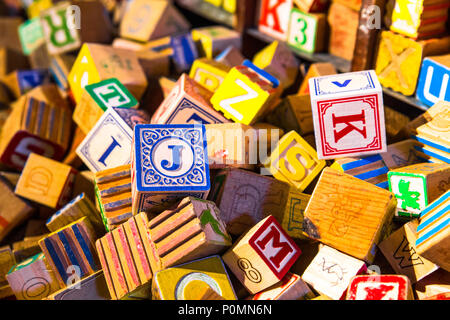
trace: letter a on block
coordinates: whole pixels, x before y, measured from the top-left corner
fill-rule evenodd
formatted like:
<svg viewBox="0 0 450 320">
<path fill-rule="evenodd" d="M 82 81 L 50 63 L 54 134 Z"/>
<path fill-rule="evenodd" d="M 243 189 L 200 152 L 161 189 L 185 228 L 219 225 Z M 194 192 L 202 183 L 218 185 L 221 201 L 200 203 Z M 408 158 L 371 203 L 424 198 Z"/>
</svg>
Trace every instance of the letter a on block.
<svg viewBox="0 0 450 320">
<path fill-rule="evenodd" d="M 259 30 L 273 37 L 283 41 L 287 41 L 287 34 L 290 14 L 293 4 L 293 0 L 261 0 L 260 13 Z"/>
</svg>

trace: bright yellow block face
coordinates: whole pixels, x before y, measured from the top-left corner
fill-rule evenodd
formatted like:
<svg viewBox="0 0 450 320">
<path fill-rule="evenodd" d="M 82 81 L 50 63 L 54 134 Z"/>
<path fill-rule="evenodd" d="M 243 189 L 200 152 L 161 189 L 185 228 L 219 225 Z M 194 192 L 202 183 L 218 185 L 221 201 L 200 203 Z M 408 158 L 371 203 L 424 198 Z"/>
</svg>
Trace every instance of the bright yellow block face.
<svg viewBox="0 0 450 320">
<path fill-rule="evenodd" d="M 239 71 L 245 68 L 238 68 L 234 67 L 228 74 L 223 82 L 212 97 L 211 102 L 215 109 L 224 113 L 225 117 L 239 123 L 250 125 L 257 122 L 268 106 L 274 91 L 273 88 L 268 89 L 260 86 L 257 82 L 259 79 L 257 75 L 245 74 Z"/>
<path fill-rule="evenodd" d="M 321 171 L 325 167 L 326 163 L 325 160 L 318 160 L 316 151 L 297 133 L 295 131 L 291 131 L 282 138 L 269 159 L 270 163 L 270 170 L 273 176 L 277 179 L 288 183 L 299 191 L 303 191 Z"/>
<path fill-rule="evenodd" d="M 274 42 L 256 54 L 253 59 L 253 63 L 259 68 L 263 69 L 270 65 L 274 56 L 275 53 L 278 45 L 278 41 L 274 41 Z"/>
<path fill-rule="evenodd" d="M 53 4 L 51 0 L 36 0 L 31 3 L 27 9 L 27 14 L 29 19 L 36 18 L 34 17 L 39 17 L 41 11 L 51 8 Z"/>
<path fill-rule="evenodd" d="M 375 71 L 378 76 L 380 82 L 383 86 L 391 88 L 396 91 L 408 96 L 413 95 L 415 91 L 420 70 L 423 50 L 421 45 L 414 40 L 386 31 L 382 33 Z"/>
<path fill-rule="evenodd" d="M 390 27 L 390 30 L 413 38 L 417 38 L 418 34 L 418 29 L 421 24 L 421 16 L 424 8 L 423 4 L 423 0 L 396 0 L 394 9 L 392 15 L 392 23 Z"/>
<path fill-rule="evenodd" d="M 83 89 L 87 85 L 95 83 L 101 80 L 93 59 L 88 47 L 85 43 L 81 49 L 75 62 L 69 74 L 68 79 L 69 85 L 76 103 L 80 101 Z"/>
<path fill-rule="evenodd" d="M 192 78 L 210 91 L 215 92 L 224 80 L 228 72 L 229 68 L 221 68 L 218 63 L 212 62 L 208 63 L 208 59 L 198 59 L 194 61 L 194 62 L 189 75 Z"/>
<path fill-rule="evenodd" d="M 158 297 L 162 300 L 187 300 L 196 293 L 192 291 L 200 288 L 199 281 L 205 283 L 220 295 L 226 300 L 236 300 L 235 294 L 230 283 L 229 277 L 219 256 L 210 257 L 198 260 L 185 264 L 158 272 L 155 276 L 153 281 L 153 298 Z"/>
</svg>

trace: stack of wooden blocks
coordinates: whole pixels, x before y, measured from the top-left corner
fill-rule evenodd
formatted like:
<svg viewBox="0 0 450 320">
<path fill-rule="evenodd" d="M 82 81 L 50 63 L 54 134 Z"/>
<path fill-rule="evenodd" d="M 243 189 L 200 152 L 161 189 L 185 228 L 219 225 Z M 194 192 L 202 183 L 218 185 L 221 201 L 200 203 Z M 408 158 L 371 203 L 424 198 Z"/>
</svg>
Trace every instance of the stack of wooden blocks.
<svg viewBox="0 0 450 320">
<path fill-rule="evenodd" d="M 439 38 L 447 20 L 446 5 L 438 1 L 395 1 L 390 31 L 382 32 L 376 70 L 372 70 L 377 33 L 371 33 L 364 39 L 368 50 L 360 52 L 361 24 L 364 10 L 383 1 L 262 0 L 259 4 L 258 29 L 276 39 L 251 57 L 245 53 L 242 34 L 219 24 L 195 29 L 171 1 L 135 0 L 126 6 L 114 1 L 63 1 L 54 4 L 41 0 L 23 6 L 29 20 L 0 18 L 9 42 L 0 37 L 0 103 L 5 121 L 0 123 L 0 298 L 24 300 L 302 300 L 390 300 L 443 299 L 450 290 L 450 246 L 449 209 L 450 169 L 449 104 L 443 94 L 426 113 L 397 129 L 404 137 L 388 135 L 386 127 L 396 127 L 385 114 L 382 86 L 390 76 L 412 82 L 411 69 L 402 75 L 409 51 L 421 52 L 414 66 L 420 66 L 427 45 L 442 51 L 448 37 Z M 345 60 L 359 59 L 354 72 L 339 73 L 331 62 L 312 64 L 305 74 L 291 48 L 310 54 L 326 51 Z M 411 2 L 421 4 L 419 24 L 405 36 L 400 22 Z M 227 1 L 226 9 L 234 12 L 237 2 Z M 447 57 L 433 57 L 425 61 L 443 62 Z M 76 26 L 78 13 L 82 15 L 81 26 Z M 425 74 L 425 83 L 435 82 Z M 379 71 L 381 62 L 388 71 Z"/>
</svg>

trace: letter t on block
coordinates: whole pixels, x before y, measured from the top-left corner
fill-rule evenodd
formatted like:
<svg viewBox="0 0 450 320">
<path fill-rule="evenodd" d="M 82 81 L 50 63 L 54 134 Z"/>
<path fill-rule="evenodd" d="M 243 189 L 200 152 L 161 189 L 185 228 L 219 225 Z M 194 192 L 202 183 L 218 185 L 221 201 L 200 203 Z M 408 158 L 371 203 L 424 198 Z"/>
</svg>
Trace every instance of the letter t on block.
<svg viewBox="0 0 450 320">
<path fill-rule="evenodd" d="M 329 159 L 382 153 L 387 151 L 382 89 L 374 70 L 349 73 L 310 78 L 309 83 L 318 159 Z"/>
</svg>

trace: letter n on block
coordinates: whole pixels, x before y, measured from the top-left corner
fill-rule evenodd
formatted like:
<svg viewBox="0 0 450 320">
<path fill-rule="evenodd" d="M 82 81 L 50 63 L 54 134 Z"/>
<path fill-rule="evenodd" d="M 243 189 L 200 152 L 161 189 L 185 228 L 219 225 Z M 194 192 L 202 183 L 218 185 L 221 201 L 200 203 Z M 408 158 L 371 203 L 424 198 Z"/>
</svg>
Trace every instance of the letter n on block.
<svg viewBox="0 0 450 320">
<path fill-rule="evenodd" d="M 273 216 L 269 216 L 261 221 L 252 228 L 224 254 L 223 258 L 226 264 L 250 293 L 255 294 L 273 285 L 282 280 L 301 253 L 294 241 L 290 238 Z"/>
<path fill-rule="evenodd" d="M 364 155 L 386 152 L 387 148 L 382 93 L 382 89 L 374 70 L 319 77 L 310 79 L 309 83 L 317 150 L 319 160 L 351 156 Z"/>
<path fill-rule="evenodd" d="M 280 40 L 285 41 L 287 38 L 288 27 L 290 14 L 293 4 L 293 0 L 262 0 L 260 4 L 259 30 L 271 36 Z"/>
</svg>

